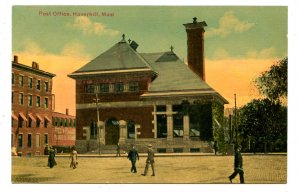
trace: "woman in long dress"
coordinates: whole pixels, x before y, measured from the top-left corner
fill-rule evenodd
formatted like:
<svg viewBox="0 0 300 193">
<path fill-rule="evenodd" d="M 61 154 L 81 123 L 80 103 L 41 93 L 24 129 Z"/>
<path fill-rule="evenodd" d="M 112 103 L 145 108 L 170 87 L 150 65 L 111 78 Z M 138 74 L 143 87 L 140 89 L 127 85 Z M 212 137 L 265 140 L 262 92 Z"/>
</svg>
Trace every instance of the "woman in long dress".
<svg viewBox="0 0 300 193">
<path fill-rule="evenodd" d="M 76 168 L 78 163 L 77 160 L 77 152 L 75 146 L 73 146 L 71 150 L 70 158 L 71 158 L 70 168 L 76 169 L 74 168 Z"/>
</svg>

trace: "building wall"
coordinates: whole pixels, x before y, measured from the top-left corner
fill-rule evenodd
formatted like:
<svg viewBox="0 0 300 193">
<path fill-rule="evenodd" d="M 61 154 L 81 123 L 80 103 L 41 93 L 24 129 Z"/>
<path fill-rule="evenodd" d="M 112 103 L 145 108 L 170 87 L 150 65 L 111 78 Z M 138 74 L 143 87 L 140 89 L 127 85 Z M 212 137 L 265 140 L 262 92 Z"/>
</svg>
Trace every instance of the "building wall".
<svg viewBox="0 0 300 193">
<path fill-rule="evenodd" d="M 68 109 L 67 109 L 65 114 L 54 112 L 53 113 L 52 119 L 53 131 L 53 138 L 52 145 L 55 146 L 62 146 L 66 147 L 75 145 L 76 135 L 76 128 L 75 130 L 76 125 L 75 123 L 76 121 L 74 116 L 68 115 Z"/>
<path fill-rule="evenodd" d="M 122 120 L 127 121 L 131 120 L 135 122 L 135 124 L 139 124 L 141 126 L 139 130 L 136 132 L 139 132 L 138 138 L 152 138 L 154 137 L 154 133 L 152 131 L 154 127 L 152 123 L 153 119 L 153 114 L 152 116 L 153 108 L 154 107 L 136 107 L 134 108 L 115 108 L 99 109 L 99 120 L 105 122 L 110 118 L 114 118 L 118 120 L 118 121 Z M 77 118 L 76 135 L 76 139 L 79 140 L 86 139 L 83 132 L 83 127 L 88 126 L 93 122 L 97 122 L 97 109 L 93 108 L 95 109 L 85 109 L 77 110 L 76 112 Z"/>
<path fill-rule="evenodd" d="M 17 64 L 18 63 L 13 63 L 12 70 L 12 77 L 14 77 L 14 83 L 12 79 L 12 112 L 15 117 L 12 116 L 12 135 L 11 146 L 16 147 L 16 151 L 23 156 L 28 155 L 37 155 L 42 154 L 46 143 L 50 143 L 52 140 L 52 125 L 51 121 L 52 113 L 52 77 L 54 76 L 49 76 L 42 73 L 37 69 L 36 70 L 32 68 L 29 70 L 24 69 Z M 38 120 L 37 113 L 42 119 L 40 127 L 36 127 L 36 122 L 33 121 L 31 127 L 29 127 L 29 113 L 34 117 L 36 121 Z M 18 120 L 21 119 L 19 113 L 21 113 L 25 116 L 28 121 L 24 121 L 22 127 L 18 127 Z M 23 140 L 22 147 L 18 147 L 18 137 L 19 133 L 23 135 Z M 31 147 L 28 147 L 28 134 L 31 134 Z M 39 91 L 36 86 L 37 80 L 41 80 L 40 89 Z M 40 96 L 41 102 L 39 107 L 37 107 L 37 96 Z M 32 107 L 28 103 L 28 99 L 31 94 L 32 98 Z M 29 87 L 29 76 L 33 81 L 32 88 Z M 23 86 L 20 86 L 19 81 L 21 76 L 23 76 Z M 24 94 L 23 95 L 23 104 L 20 104 L 20 93 Z M 36 145 L 37 135 L 40 135 L 39 146 Z M 45 98 L 48 98 L 48 108 L 44 104 Z M 48 82 L 48 91 L 45 91 L 45 82 Z M 46 127 L 44 127 L 44 121 L 48 122 Z M 50 119 L 49 123 L 45 117 Z M 47 142 L 45 135 L 49 136 L 47 137 Z"/>
</svg>

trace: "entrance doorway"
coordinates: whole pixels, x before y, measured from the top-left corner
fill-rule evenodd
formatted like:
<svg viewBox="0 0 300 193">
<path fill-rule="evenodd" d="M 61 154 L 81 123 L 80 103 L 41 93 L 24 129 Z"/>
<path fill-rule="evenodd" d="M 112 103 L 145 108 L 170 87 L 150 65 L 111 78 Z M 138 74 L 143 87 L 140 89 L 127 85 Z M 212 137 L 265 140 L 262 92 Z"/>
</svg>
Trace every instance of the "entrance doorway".
<svg viewBox="0 0 300 193">
<path fill-rule="evenodd" d="M 120 129 L 118 120 L 114 118 L 111 118 L 107 120 L 105 126 L 105 144 L 108 145 L 116 145 L 119 141 L 120 133 Z"/>
</svg>

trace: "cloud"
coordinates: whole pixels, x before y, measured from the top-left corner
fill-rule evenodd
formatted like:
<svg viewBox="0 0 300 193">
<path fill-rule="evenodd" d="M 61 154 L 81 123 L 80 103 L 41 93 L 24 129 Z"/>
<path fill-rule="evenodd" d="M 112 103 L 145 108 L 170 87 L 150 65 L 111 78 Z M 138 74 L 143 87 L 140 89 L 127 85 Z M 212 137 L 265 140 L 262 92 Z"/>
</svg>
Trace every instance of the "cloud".
<svg viewBox="0 0 300 193">
<path fill-rule="evenodd" d="M 97 22 L 92 22 L 89 17 L 85 16 L 80 16 L 75 18 L 72 24 L 68 23 L 67 26 L 81 31 L 86 35 L 92 35 L 103 36 L 101 35 L 114 36 L 119 35 L 120 33 L 119 31 L 107 28 L 104 24 Z"/>
<path fill-rule="evenodd" d="M 24 40 L 21 44 L 25 53 L 26 52 L 33 54 L 31 55 L 40 55 L 45 53 L 45 50 L 40 47 L 40 45 L 33 40 L 31 39 L 27 39 L 25 40 Z"/>
<path fill-rule="evenodd" d="M 218 59 L 220 59 L 229 58 L 229 54 L 227 50 L 223 48 L 218 48 L 214 51 L 213 56 L 213 58 Z"/>
<path fill-rule="evenodd" d="M 232 11 L 228 11 L 230 12 L 227 12 L 220 18 L 219 23 L 219 28 L 211 28 L 206 34 L 207 37 L 213 36 L 217 36 L 226 37 L 231 34 L 234 33 L 240 33 L 246 31 L 250 29 L 254 26 L 254 23 L 249 23 L 245 21 L 242 21 L 237 18 Z"/>
<path fill-rule="evenodd" d="M 276 53 L 276 48 L 272 47 L 268 48 L 266 48 L 258 51 L 256 50 L 250 50 L 246 53 L 246 57 L 251 58 L 262 58 L 260 59 L 270 58 L 274 57 Z"/>
<path fill-rule="evenodd" d="M 65 44 L 62 49 L 61 52 L 62 55 L 67 56 L 78 57 L 76 56 L 83 57 L 81 56 L 88 57 L 90 56 L 84 52 L 85 48 L 84 45 L 78 42 L 69 42 Z"/>
</svg>

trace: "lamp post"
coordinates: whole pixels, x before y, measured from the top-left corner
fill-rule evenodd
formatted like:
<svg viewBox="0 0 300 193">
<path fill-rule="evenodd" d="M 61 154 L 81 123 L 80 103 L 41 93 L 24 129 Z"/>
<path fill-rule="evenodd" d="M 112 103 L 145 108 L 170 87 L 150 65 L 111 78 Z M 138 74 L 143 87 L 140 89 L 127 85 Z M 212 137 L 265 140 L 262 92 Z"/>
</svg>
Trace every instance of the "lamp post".
<svg viewBox="0 0 300 193">
<path fill-rule="evenodd" d="M 100 124 L 99 115 L 99 109 L 98 102 L 100 99 L 98 97 L 98 93 L 96 93 L 96 100 L 95 98 L 96 102 L 97 114 L 97 122 L 98 136 L 98 142 L 99 152 L 99 156 L 101 153 L 101 140 L 100 142 L 101 134 Z"/>
</svg>

